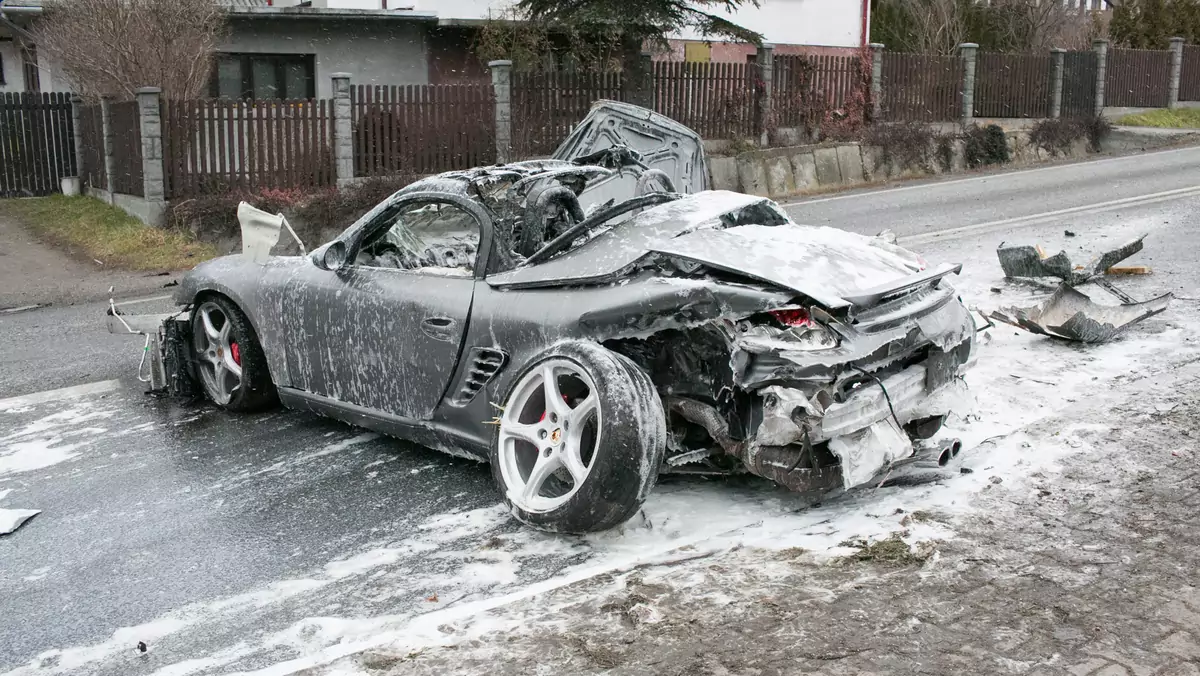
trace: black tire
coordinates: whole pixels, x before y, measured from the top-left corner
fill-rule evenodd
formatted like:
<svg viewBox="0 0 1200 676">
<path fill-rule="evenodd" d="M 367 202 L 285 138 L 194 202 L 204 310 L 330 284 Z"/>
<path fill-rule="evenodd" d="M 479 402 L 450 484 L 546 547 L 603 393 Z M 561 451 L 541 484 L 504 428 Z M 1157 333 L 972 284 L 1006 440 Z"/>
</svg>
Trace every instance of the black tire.
<svg viewBox="0 0 1200 676">
<path fill-rule="evenodd" d="M 500 462 L 500 425 L 496 426 L 490 453 L 493 477 L 507 507 L 519 521 L 542 530 L 576 534 L 610 529 L 625 522 L 638 512 L 656 481 L 665 452 L 666 418 L 660 398 L 647 374 L 629 359 L 592 342 L 572 342 L 555 345 L 534 359 L 513 382 L 504 398 L 506 408 L 526 376 L 551 360 L 564 360 L 572 363 L 587 373 L 595 384 L 603 426 L 590 461 L 588 474 L 572 497 L 563 504 L 549 511 L 532 512 L 515 505 L 509 497 Z"/>
<path fill-rule="evenodd" d="M 228 298 L 216 294 L 198 297 L 193 307 L 192 330 L 192 358 L 200 388 L 208 399 L 225 409 L 236 412 L 254 412 L 268 409 L 278 405 L 278 395 L 270 374 L 265 354 L 253 328 L 243 312 Z M 204 331 L 200 313 L 209 303 L 218 307 L 230 323 L 230 343 L 235 343 L 238 349 L 242 374 L 240 384 L 232 392 L 228 402 L 222 402 L 212 389 L 212 384 L 201 374 L 205 366 L 196 335 L 198 331 Z"/>
</svg>

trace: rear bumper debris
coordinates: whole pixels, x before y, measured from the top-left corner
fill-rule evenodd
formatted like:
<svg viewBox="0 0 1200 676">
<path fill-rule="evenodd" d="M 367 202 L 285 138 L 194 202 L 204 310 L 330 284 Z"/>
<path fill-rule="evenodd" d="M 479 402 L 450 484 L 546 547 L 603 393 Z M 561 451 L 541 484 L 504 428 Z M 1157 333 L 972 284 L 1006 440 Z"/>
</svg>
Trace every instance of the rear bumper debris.
<svg viewBox="0 0 1200 676">
<path fill-rule="evenodd" d="M 1101 343 L 1110 340 L 1131 325 L 1163 312 L 1167 308 L 1172 297 L 1169 293 L 1147 301 L 1108 306 L 1095 303 L 1088 296 L 1069 286 L 1063 285 L 1043 304 L 1026 308 L 1006 308 L 992 312 L 993 318 L 1037 334 L 1086 343 Z"/>
</svg>

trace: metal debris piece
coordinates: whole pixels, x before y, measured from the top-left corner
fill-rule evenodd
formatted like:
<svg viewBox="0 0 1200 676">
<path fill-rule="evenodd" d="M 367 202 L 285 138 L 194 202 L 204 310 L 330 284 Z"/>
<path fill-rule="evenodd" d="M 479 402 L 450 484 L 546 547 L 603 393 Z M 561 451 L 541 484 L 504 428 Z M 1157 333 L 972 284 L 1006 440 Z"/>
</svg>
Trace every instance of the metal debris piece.
<svg viewBox="0 0 1200 676">
<path fill-rule="evenodd" d="M 1086 343 L 1100 343 L 1108 341 L 1130 325 L 1160 313 L 1165 310 L 1173 295 L 1167 294 L 1141 303 L 1126 303 L 1115 306 L 1105 306 L 1094 303 L 1088 296 L 1065 284 L 1045 302 L 1031 308 L 1008 308 L 991 313 L 993 318 L 1038 334 Z"/>
<path fill-rule="evenodd" d="M 1069 286 L 1077 286 L 1105 273 L 1111 267 L 1137 253 L 1143 249 L 1145 234 L 1115 249 L 1102 253 L 1083 266 L 1074 265 L 1064 250 L 1052 256 L 1048 256 L 1037 246 L 1006 246 L 1002 244 L 996 251 L 1006 278 L 1016 278 L 1055 277 L 1061 279 Z"/>
<path fill-rule="evenodd" d="M 0 535 L 7 535 L 14 532 L 30 519 L 40 513 L 40 510 L 28 509 L 0 509 Z"/>
</svg>

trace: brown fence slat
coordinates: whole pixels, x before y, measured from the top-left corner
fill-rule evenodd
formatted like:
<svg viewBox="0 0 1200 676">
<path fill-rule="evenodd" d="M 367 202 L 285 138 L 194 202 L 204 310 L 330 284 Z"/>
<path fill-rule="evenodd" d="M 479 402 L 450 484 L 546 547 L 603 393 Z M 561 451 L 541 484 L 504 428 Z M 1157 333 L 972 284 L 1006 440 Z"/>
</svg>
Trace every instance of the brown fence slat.
<svg viewBox="0 0 1200 676">
<path fill-rule="evenodd" d="M 1119 107 L 1166 107 L 1169 97 L 1170 65 L 1171 53 L 1165 50 L 1111 49 L 1108 54 L 1106 65 L 1105 105 Z"/>
<path fill-rule="evenodd" d="M 1186 45 L 1183 49 L 1179 94 L 1179 101 L 1200 101 L 1200 46 Z"/>
</svg>

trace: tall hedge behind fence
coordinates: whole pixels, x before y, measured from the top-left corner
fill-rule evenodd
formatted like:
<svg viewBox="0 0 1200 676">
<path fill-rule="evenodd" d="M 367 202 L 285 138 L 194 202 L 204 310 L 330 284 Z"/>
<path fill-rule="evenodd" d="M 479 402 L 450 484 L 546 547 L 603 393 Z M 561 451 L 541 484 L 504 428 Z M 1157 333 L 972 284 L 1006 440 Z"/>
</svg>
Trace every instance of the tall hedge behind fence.
<svg viewBox="0 0 1200 676">
<path fill-rule="evenodd" d="M 1071 51 L 1064 55 L 1063 89 L 1060 113 L 1062 117 L 1091 117 L 1097 114 L 1095 103 L 1098 64 L 1096 52 L 1092 51 Z"/>
<path fill-rule="evenodd" d="M 619 73 L 570 73 L 566 72 L 526 73 L 514 72 L 512 78 L 512 133 L 513 155 L 518 158 L 550 155 L 588 112 L 593 102 L 599 99 L 622 100 L 623 79 Z"/>
<path fill-rule="evenodd" d="M 331 147 L 332 122 L 330 102 L 310 100 L 203 100 L 163 102 L 163 113 L 166 192 L 168 199 L 224 192 L 232 189 L 283 188 L 306 188 L 330 186 L 336 184 Z"/>
<path fill-rule="evenodd" d="M 496 158 L 494 96 L 491 85 L 471 84 L 450 85 L 358 86 L 351 89 L 354 169 L 357 177 L 406 172 L 421 174 L 436 173 L 494 163 Z"/>
<path fill-rule="evenodd" d="M 1171 53 L 1167 51 L 1124 49 L 1112 49 L 1108 54 L 1105 92 L 1106 106 L 1123 107 L 1167 107 L 1169 95 Z"/>
<path fill-rule="evenodd" d="M 826 110 L 842 110 L 858 94 L 866 101 L 867 92 L 861 90 L 870 84 L 864 78 L 862 58 L 854 56 L 830 56 L 777 55 L 774 59 L 773 82 L 776 105 L 775 120 L 779 126 L 791 127 L 809 125 L 815 115 L 823 115 Z"/>
<path fill-rule="evenodd" d="M 63 93 L 0 93 L 0 197 L 45 195 L 59 190 L 62 178 L 76 173 L 71 104 L 68 95 Z"/>
<path fill-rule="evenodd" d="M 884 52 L 882 62 L 882 114 L 885 120 L 934 122 L 958 120 L 962 111 L 962 86 L 963 64 L 961 58 L 954 56 L 939 56 L 919 54 Z"/>
<path fill-rule="evenodd" d="M 1183 54 L 1179 95 L 1180 101 L 1200 101 L 1200 46 L 1193 46 L 1189 45 L 1183 47 Z"/>
<path fill-rule="evenodd" d="M 1050 110 L 1052 57 L 1048 54 L 1010 54 L 981 52 L 977 55 L 974 103 L 974 114 L 979 117 L 1006 118 L 1048 118 Z"/>
<path fill-rule="evenodd" d="M 143 196 L 144 190 L 140 123 L 137 102 L 132 101 L 110 103 L 110 121 L 113 145 L 112 151 L 113 161 L 112 187 L 115 192 L 139 196 Z"/>
<path fill-rule="evenodd" d="M 692 128 L 704 138 L 720 138 L 749 137 L 758 135 L 757 106 L 758 90 L 751 71 L 754 66 L 744 63 L 655 62 L 653 66 L 654 110 Z"/>
</svg>

